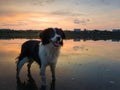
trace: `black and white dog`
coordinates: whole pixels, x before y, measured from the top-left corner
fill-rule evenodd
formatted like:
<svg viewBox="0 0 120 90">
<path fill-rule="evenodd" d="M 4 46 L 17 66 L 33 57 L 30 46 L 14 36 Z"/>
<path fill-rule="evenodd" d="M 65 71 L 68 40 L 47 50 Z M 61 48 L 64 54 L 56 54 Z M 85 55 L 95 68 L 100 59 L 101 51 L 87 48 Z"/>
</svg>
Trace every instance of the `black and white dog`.
<svg viewBox="0 0 120 90">
<path fill-rule="evenodd" d="M 63 31 L 61 30 L 63 29 L 53 28 L 48 28 L 41 32 L 39 36 L 40 36 L 41 40 L 42 41 L 32 40 L 26 41 L 26 42 L 22 44 L 21 52 L 19 56 L 18 55 L 17 68 L 17 77 L 19 77 L 19 74 L 22 67 L 27 61 L 28 63 L 28 71 L 30 71 L 31 63 L 32 65 L 33 61 L 35 61 L 39 64 L 41 69 L 40 72 L 40 73 L 42 77 L 42 85 L 45 85 L 46 83 L 46 77 L 45 73 L 46 67 L 47 66 L 49 65 L 51 69 L 52 75 L 52 80 L 55 80 L 55 69 L 57 61 L 57 60 L 61 46 L 63 45 L 63 39 L 65 39 L 65 35 Z"/>
</svg>

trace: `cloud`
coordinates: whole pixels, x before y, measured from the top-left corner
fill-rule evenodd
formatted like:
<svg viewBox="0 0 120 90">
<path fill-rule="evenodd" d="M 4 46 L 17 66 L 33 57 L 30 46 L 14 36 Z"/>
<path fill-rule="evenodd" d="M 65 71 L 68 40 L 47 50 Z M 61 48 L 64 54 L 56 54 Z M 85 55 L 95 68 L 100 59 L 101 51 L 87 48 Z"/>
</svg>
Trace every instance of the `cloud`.
<svg viewBox="0 0 120 90">
<path fill-rule="evenodd" d="M 0 26 L 26 26 L 27 24 L 28 23 L 21 22 L 18 22 L 14 23 L 4 23 L 0 24 Z"/>
<path fill-rule="evenodd" d="M 87 24 L 90 20 L 91 19 L 81 19 L 83 20 L 78 19 L 74 19 L 74 24 L 83 24 L 83 25 Z"/>
<path fill-rule="evenodd" d="M 79 19 L 75 19 L 74 22 L 76 24 L 80 24 L 81 21 Z"/>
<path fill-rule="evenodd" d="M 98 6 L 100 7 L 107 6 L 105 5 L 109 6 L 111 5 L 111 6 L 115 5 L 119 5 L 117 4 L 120 3 L 120 0 L 91 0 L 93 1 L 89 0 L 76 0 L 75 4 L 78 5 L 82 5 L 92 7 L 96 8 L 95 7 L 99 8 L 98 7 Z"/>
<path fill-rule="evenodd" d="M 119 5 L 120 1 L 120 0 L 101 0 L 97 1 L 98 5 L 100 3 L 106 5 Z"/>
<path fill-rule="evenodd" d="M 32 3 L 34 5 L 44 5 L 45 4 L 54 2 L 56 0 L 33 0 Z"/>
<path fill-rule="evenodd" d="M 9 11 L 9 10 L 0 10 L 0 17 L 11 17 L 15 16 L 15 12 L 10 11 L 12 12 Z"/>
<path fill-rule="evenodd" d="M 50 14 L 59 15 L 73 16 L 83 16 L 84 14 L 77 12 L 75 12 L 67 10 L 57 10 L 59 11 L 55 11 Z"/>
</svg>

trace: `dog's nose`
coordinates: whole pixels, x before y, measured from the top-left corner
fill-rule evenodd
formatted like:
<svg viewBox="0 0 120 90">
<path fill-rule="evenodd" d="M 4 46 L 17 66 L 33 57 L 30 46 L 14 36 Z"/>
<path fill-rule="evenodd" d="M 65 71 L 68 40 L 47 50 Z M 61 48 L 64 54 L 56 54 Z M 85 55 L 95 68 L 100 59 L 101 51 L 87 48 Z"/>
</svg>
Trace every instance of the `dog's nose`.
<svg viewBox="0 0 120 90">
<path fill-rule="evenodd" d="M 56 38 L 58 42 L 59 41 L 61 40 L 61 37 L 58 37 Z"/>
</svg>

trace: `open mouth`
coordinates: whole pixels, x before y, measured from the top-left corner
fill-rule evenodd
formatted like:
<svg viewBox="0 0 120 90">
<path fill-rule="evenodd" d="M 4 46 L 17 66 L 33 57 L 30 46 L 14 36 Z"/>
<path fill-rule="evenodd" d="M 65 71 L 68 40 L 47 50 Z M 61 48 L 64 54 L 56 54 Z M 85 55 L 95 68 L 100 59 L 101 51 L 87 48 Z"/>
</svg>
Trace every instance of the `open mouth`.
<svg viewBox="0 0 120 90">
<path fill-rule="evenodd" d="M 59 41 L 51 41 L 54 46 L 56 47 L 60 47 L 61 46 L 61 42 Z"/>
</svg>

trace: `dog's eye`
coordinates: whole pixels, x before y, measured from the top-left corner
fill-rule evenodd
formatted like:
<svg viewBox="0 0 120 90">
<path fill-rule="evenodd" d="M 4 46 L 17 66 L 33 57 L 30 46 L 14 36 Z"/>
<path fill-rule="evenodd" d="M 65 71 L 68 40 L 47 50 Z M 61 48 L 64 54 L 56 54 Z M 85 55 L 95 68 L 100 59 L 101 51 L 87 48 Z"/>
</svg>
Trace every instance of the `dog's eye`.
<svg viewBox="0 0 120 90">
<path fill-rule="evenodd" d="M 58 35 L 62 35 L 62 32 L 59 30 L 56 31 Z"/>
<path fill-rule="evenodd" d="M 50 32 L 50 37 L 54 37 L 55 33 L 54 32 Z"/>
<path fill-rule="evenodd" d="M 58 35 L 62 36 L 63 39 L 65 39 L 65 35 L 63 31 L 60 29 L 56 31 Z"/>
</svg>

